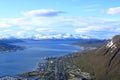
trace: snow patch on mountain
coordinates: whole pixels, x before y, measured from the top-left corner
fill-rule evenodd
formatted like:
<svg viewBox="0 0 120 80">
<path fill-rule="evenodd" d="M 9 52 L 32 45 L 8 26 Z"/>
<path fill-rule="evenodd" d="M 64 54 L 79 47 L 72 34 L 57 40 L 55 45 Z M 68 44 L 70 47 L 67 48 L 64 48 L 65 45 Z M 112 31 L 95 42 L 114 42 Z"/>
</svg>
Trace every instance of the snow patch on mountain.
<svg viewBox="0 0 120 80">
<path fill-rule="evenodd" d="M 113 41 L 111 40 L 106 46 L 106 47 L 111 48 L 117 48 Z"/>
</svg>

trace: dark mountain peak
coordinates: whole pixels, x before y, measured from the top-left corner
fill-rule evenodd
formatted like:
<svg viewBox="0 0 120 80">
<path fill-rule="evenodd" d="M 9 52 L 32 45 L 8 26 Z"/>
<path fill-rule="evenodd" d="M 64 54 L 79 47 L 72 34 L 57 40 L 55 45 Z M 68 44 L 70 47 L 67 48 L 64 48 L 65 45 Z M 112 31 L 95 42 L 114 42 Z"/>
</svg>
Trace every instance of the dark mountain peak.
<svg viewBox="0 0 120 80">
<path fill-rule="evenodd" d="M 112 38 L 113 43 L 117 44 L 116 45 L 116 46 L 120 46 L 120 35 L 117 35 Z"/>
<path fill-rule="evenodd" d="M 110 41 L 106 44 L 106 48 L 109 49 L 110 47 L 112 51 L 113 48 L 115 50 L 120 49 L 120 35 L 118 35 L 114 36 L 111 40 L 112 41 Z M 104 48 L 105 48 L 105 47 L 104 46 Z"/>
<path fill-rule="evenodd" d="M 101 55 L 106 55 L 108 57 L 113 57 L 114 55 L 114 57 L 118 55 L 120 52 L 120 35 L 117 35 L 115 36 L 106 44 L 97 50 L 95 53 Z"/>
<path fill-rule="evenodd" d="M 114 40 L 120 40 L 120 35 L 117 35 L 112 38 Z"/>
</svg>

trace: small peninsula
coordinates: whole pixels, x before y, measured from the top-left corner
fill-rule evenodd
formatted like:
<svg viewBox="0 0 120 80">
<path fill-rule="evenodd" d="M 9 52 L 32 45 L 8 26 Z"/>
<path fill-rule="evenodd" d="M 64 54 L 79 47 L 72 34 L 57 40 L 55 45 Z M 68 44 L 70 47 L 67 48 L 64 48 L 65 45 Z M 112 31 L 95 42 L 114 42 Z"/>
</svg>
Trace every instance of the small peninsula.
<svg viewBox="0 0 120 80">
<path fill-rule="evenodd" d="M 20 46 L 14 45 L 7 43 L 0 43 L 0 53 L 13 52 L 17 51 L 18 50 L 24 50 L 26 48 L 24 46 Z"/>
</svg>

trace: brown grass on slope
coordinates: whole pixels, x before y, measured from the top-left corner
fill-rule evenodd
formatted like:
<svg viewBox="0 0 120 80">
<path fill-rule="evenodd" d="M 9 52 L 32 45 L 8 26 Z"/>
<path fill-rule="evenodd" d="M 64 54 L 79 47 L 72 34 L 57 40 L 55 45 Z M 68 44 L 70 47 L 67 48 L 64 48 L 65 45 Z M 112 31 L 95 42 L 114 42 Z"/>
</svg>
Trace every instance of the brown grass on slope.
<svg viewBox="0 0 120 80">
<path fill-rule="evenodd" d="M 113 38 L 108 44 L 106 44 L 100 48 L 96 50 L 86 52 L 86 54 L 85 54 L 80 57 L 73 59 L 75 60 L 75 64 L 79 66 L 81 69 L 82 70 L 88 72 L 89 72 L 94 75 L 94 79 L 97 80 L 120 80 L 120 35 L 118 35 L 114 37 Z"/>
</svg>

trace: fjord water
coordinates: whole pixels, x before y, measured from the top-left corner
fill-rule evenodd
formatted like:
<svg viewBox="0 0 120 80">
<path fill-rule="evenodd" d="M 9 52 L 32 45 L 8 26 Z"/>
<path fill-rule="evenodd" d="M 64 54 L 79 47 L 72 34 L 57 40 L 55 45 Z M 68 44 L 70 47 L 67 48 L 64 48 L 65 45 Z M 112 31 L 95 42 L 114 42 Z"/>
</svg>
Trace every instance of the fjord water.
<svg viewBox="0 0 120 80">
<path fill-rule="evenodd" d="M 12 52 L 4 53 L 0 53 L 0 76 L 9 75 L 15 75 L 20 73 L 27 72 L 31 71 L 36 70 L 37 64 L 39 62 L 44 61 L 40 58 L 42 58 L 46 56 L 62 56 L 75 51 L 80 50 L 80 48 L 76 46 L 70 45 L 68 44 L 75 42 L 74 40 L 41 40 L 37 41 L 31 40 L 27 40 L 24 42 L 15 43 L 13 44 L 24 46 L 26 47 L 26 49 L 21 51 Z"/>
</svg>

